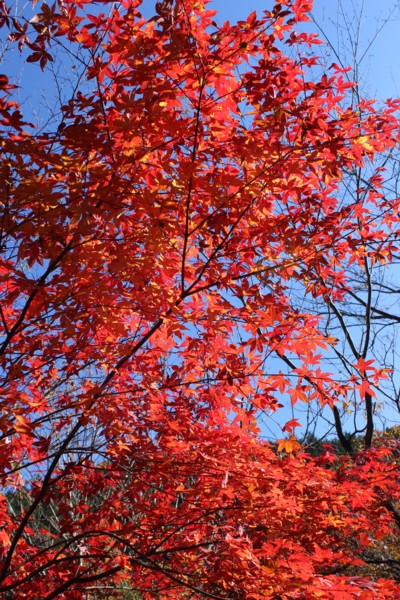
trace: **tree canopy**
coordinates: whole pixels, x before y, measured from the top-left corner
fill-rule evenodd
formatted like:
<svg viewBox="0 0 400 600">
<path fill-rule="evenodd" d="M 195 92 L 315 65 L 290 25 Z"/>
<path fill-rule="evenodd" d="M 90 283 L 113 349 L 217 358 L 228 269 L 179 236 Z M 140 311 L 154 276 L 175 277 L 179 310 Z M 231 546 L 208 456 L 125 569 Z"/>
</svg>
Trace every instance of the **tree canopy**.
<svg viewBox="0 0 400 600">
<path fill-rule="evenodd" d="M 312 4 L 304 0 L 284 0 L 237 23 L 221 23 L 204 0 L 157 1 L 150 17 L 141 15 L 141 0 L 95 2 L 63 0 L 18 13 L 0 1 L 0 26 L 45 87 L 52 72 L 59 87 L 46 114 L 33 112 L 9 76 L 1 75 L 0 373 L 1 398 L 0 593 L 9 598 L 75 599 L 108 597 L 173 598 L 346 600 L 400 597 L 396 579 L 364 569 L 368 549 L 399 528 L 397 439 L 374 442 L 374 401 L 392 373 L 371 351 L 376 306 L 373 301 L 371 268 L 391 264 L 397 252 L 399 197 L 386 192 L 384 166 L 399 143 L 398 100 L 389 100 L 382 108 L 356 94 L 346 68 L 333 64 L 320 69 L 318 37 L 302 28 Z M 287 398 L 293 406 L 312 402 L 331 410 L 346 456 L 328 447 L 313 457 L 295 437 L 298 419 L 288 419 L 278 440 L 265 440 L 263 425 L 282 411 Z M 344 431 L 342 417 L 351 402 L 364 416 L 362 445 Z M 343 313 L 349 299 L 363 309 L 362 336 L 348 326 L 360 312 Z M 337 368 L 323 361 L 326 355 L 340 360 Z"/>
</svg>

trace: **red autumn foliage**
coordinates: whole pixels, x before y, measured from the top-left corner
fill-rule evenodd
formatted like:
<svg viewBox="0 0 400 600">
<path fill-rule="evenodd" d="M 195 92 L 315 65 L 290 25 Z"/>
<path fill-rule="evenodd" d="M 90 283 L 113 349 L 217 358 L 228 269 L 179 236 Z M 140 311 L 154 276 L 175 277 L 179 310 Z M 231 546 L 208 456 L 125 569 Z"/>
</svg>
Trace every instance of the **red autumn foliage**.
<svg viewBox="0 0 400 600">
<path fill-rule="evenodd" d="M 344 173 L 399 143 L 398 102 L 392 102 L 379 111 L 368 101 L 352 109 L 346 101 L 349 85 L 337 65 L 317 80 L 310 50 L 319 40 L 297 29 L 311 7 L 311 2 L 284 0 L 258 18 L 253 12 L 246 21 L 216 25 L 214 12 L 201 0 L 156 2 L 154 18 L 141 17 L 139 0 L 118 2 L 63 2 L 42 6 L 28 23 L 1 4 L 1 24 L 29 61 L 45 70 L 61 45 L 83 67 L 83 76 L 60 108 L 57 126 L 34 128 L 14 97 L 15 88 L 1 75 L 1 172 L 0 353 L 1 403 L 0 590 L 4 598 L 95 598 L 96 588 L 136 590 L 145 598 L 292 599 L 367 599 L 400 597 L 396 582 L 350 575 L 370 541 L 367 532 L 373 523 L 376 538 L 392 529 L 398 475 L 390 460 L 393 446 L 370 448 L 342 460 L 326 452 L 319 459 L 306 455 L 293 435 L 274 446 L 264 441 L 257 426 L 258 411 L 278 411 L 281 394 L 289 393 L 293 403 L 310 397 L 332 407 L 350 388 L 369 400 L 382 373 L 362 356 L 355 366 L 360 376 L 339 383 L 318 368 L 320 351 L 336 341 L 325 337 L 315 315 L 298 311 L 287 292 L 289 282 L 307 282 L 307 293 L 316 297 L 339 299 L 349 282 L 346 265 L 363 262 L 369 251 L 366 239 L 383 239 L 378 261 L 390 261 L 396 237 L 397 212 L 379 192 L 380 173 L 371 176 L 376 185 L 363 199 L 340 203 L 335 195 Z M 282 373 L 269 373 L 266 362 L 274 354 L 299 357 L 298 382 Z M 370 220 L 370 205 L 380 210 L 380 222 Z M 291 435 L 298 422 L 290 420 L 285 427 Z"/>
</svg>

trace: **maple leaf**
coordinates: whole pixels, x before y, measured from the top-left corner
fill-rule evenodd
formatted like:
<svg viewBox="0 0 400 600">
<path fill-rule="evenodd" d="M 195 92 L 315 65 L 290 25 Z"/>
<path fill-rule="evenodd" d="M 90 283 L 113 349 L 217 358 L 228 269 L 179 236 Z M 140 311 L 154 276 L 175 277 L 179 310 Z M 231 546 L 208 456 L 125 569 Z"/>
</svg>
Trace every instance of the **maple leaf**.
<svg viewBox="0 0 400 600">
<path fill-rule="evenodd" d="M 285 423 L 286 424 L 282 427 L 282 431 L 287 431 L 290 433 L 292 433 L 294 428 L 301 426 L 298 420 L 296 419 L 292 419 Z"/>
<path fill-rule="evenodd" d="M 301 448 L 301 444 L 296 440 L 295 436 L 291 436 L 287 439 L 278 439 L 277 442 L 277 448 L 278 452 L 280 452 L 284 451 L 288 454 L 289 454 Z"/>
</svg>

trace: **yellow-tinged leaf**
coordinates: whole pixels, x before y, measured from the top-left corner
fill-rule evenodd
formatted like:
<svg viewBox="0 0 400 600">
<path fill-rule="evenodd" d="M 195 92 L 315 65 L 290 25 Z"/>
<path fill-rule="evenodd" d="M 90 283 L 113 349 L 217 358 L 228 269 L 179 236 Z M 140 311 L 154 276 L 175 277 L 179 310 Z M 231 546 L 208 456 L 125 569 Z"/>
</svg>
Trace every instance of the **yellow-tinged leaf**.
<svg viewBox="0 0 400 600">
<path fill-rule="evenodd" d="M 4 547 L 8 547 L 10 544 L 10 539 L 6 531 L 4 530 L 0 530 L 0 544 Z"/>
<path fill-rule="evenodd" d="M 357 142 L 356 143 L 363 146 L 363 148 L 364 148 L 369 151 L 373 151 L 374 149 L 370 142 L 370 140 L 369 136 L 360 136 L 357 140 Z"/>
<path fill-rule="evenodd" d="M 32 435 L 33 427 L 31 423 L 21 415 L 16 415 L 16 418 L 15 416 L 17 422 L 14 427 L 16 432 L 23 435 Z"/>
<path fill-rule="evenodd" d="M 280 452 L 284 451 L 288 454 L 289 454 L 297 450 L 301 447 L 301 444 L 296 440 L 295 436 L 291 436 L 290 438 L 286 439 L 279 439 L 277 440 L 278 448 L 277 448 L 279 453 Z"/>
</svg>

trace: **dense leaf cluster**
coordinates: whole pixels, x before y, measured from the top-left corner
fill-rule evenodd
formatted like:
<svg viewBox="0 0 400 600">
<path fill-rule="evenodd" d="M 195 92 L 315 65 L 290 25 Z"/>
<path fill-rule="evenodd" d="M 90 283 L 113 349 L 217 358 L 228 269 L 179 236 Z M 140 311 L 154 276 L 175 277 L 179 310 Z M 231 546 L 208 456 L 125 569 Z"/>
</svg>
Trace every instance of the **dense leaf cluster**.
<svg viewBox="0 0 400 600">
<path fill-rule="evenodd" d="M 321 328 L 319 315 L 299 308 L 288 290 L 303 285 L 308 298 L 340 303 L 352 285 L 349 264 L 364 270 L 366 259 L 390 263 L 397 242 L 398 204 L 382 194 L 383 172 L 371 170 L 361 198 L 340 199 L 338 191 L 344 175 L 399 143 L 396 101 L 378 111 L 371 102 L 348 103 L 345 96 L 352 87 L 337 64 L 316 80 L 315 35 L 302 33 L 298 24 L 307 20 L 311 2 L 288 0 L 236 24 L 219 24 L 203 0 L 158 1 L 153 18 L 142 17 L 139 0 L 117 2 L 64 1 L 35 7 L 30 19 L 0 3 L 0 24 L 29 63 L 47 72 L 53 64 L 73 66 L 77 77 L 59 91 L 59 104 L 46 123 L 32 125 L 33 115 L 17 102 L 17 89 L 1 75 L 0 240 L 0 475 L 3 483 L 0 498 L 0 593 L 9 598 L 80 599 L 122 593 L 153 600 L 178 598 L 347 600 L 400 597 L 396 581 L 360 570 L 371 547 L 393 531 L 398 475 L 391 443 L 373 446 L 371 417 L 374 388 L 387 373 L 357 350 L 346 381 L 321 368 L 321 353 L 338 342 Z M 260 436 L 259 417 L 279 412 L 285 393 L 293 403 L 314 401 L 333 408 L 350 394 L 357 394 L 369 417 L 365 449 L 340 459 L 332 451 L 311 457 L 294 438 L 295 419 L 286 424 L 287 435 L 272 446 Z M 273 356 L 285 362 L 292 372 L 275 369 Z M 366 534 L 373 522 L 374 536 Z"/>
</svg>

